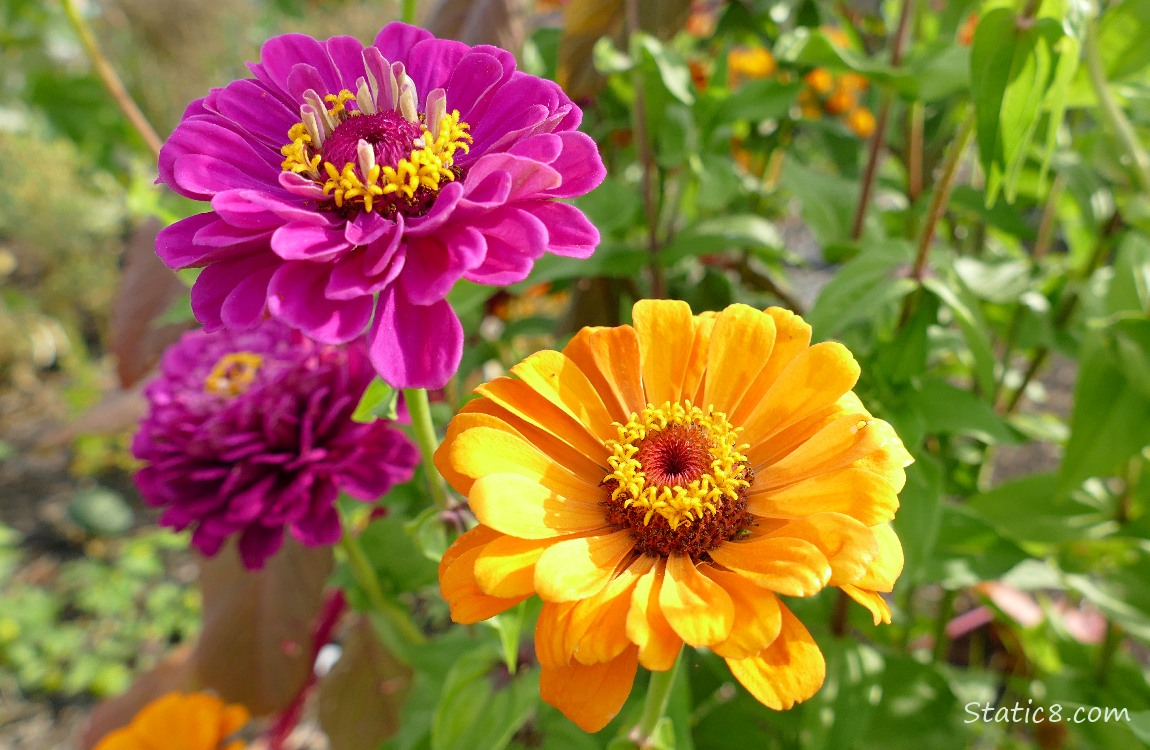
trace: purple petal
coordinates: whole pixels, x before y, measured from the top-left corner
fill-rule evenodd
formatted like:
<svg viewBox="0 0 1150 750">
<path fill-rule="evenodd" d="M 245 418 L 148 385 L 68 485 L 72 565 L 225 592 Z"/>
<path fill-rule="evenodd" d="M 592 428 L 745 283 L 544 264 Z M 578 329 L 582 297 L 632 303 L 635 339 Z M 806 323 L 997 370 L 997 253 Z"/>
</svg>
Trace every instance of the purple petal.
<svg viewBox="0 0 1150 750">
<path fill-rule="evenodd" d="M 216 248 L 197 246 L 192 239 L 202 229 L 220 221 L 213 211 L 194 215 L 178 221 L 164 228 L 158 233 L 155 244 L 156 253 L 165 264 L 174 269 L 178 269 L 204 265 L 220 258 L 222 253 Z"/>
<path fill-rule="evenodd" d="M 342 529 L 338 513 L 334 505 L 339 493 L 338 487 L 327 479 L 322 486 L 312 489 L 312 507 L 310 512 L 292 525 L 292 535 L 307 546 L 319 546 L 332 545 L 338 542 L 342 533 Z"/>
<path fill-rule="evenodd" d="M 235 122 L 270 147 L 278 149 L 289 142 L 288 130 L 300 120 L 299 112 L 287 106 L 270 92 L 266 86 L 250 79 L 241 79 L 233 82 L 223 89 L 218 90 L 212 104 L 220 115 Z"/>
<path fill-rule="evenodd" d="M 320 73 L 314 66 L 304 63 L 300 63 L 293 66 L 288 77 L 287 90 L 293 101 L 304 101 L 304 94 L 310 90 L 314 91 L 322 97 L 331 94 L 338 93 L 340 89 L 331 89 Z"/>
<path fill-rule="evenodd" d="M 364 76 L 365 72 L 363 60 L 363 45 L 356 38 L 349 36 L 339 36 L 328 39 L 326 43 L 327 51 L 336 68 L 343 87 L 355 92 L 355 83 L 359 77 Z"/>
<path fill-rule="evenodd" d="M 378 48 L 384 57 L 391 62 L 407 62 L 409 52 L 417 43 L 433 38 L 431 33 L 421 28 L 402 23 L 394 22 L 382 28 L 375 39 L 373 45 Z"/>
<path fill-rule="evenodd" d="M 556 255 L 579 258 L 587 258 L 593 253 L 600 240 L 599 231 L 578 208 L 569 204 L 551 201 L 543 201 L 531 206 L 529 211 L 546 225 L 548 234 L 548 251 Z"/>
<path fill-rule="evenodd" d="M 475 227 L 483 233 L 487 246 L 487 253 L 483 264 L 464 275 L 468 280 L 491 285 L 507 285 L 523 280 L 530 272 L 535 260 L 542 255 L 547 243 L 547 229 L 543 223 L 529 212 L 518 209 L 507 208 L 497 212 L 492 225 Z"/>
<path fill-rule="evenodd" d="M 407 299 L 415 305 L 427 305 L 443 299 L 463 274 L 482 263 L 487 249 L 483 234 L 469 227 L 446 236 L 434 238 L 412 239 L 409 243 L 401 281 Z"/>
<path fill-rule="evenodd" d="M 275 256 L 264 251 L 218 261 L 206 267 L 197 278 L 191 291 L 191 305 L 194 314 L 208 332 L 225 327 L 221 310 L 231 295 L 252 293 L 249 286 L 241 287 L 241 282 L 250 276 L 268 274 L 276 268 L 280 262 Z M 237 310 L 248 304 L 256 304 L 255 300 L 244 302 L 237 300 L 231 303 Z"/>
<path fill-rule="evenodd" d="M 166 183 L 176 192 L 192 199 L 207 200 L 217 193 L 233 189 L 274 190 L 278 182 L 278 173 L 270 174 L 270 180 L 260 180 L 258 170 L 240 167 L 210 156 L 191 154 L 179 157 L 174 161 L 171 171 L 172 182 Z"/>
<path fill-rule="evenodd" d="M 220 319 L 227 328 L 235 330 L 254 327 L 264 316 L 269 284 L 276 267 L 270 264 L 266 264 L 249 273 L 239 280 L 232 292 L 225 298 L 220 308 Z"/>
<path fill-rule="evenodd" d="M 268 559 L 274 555 L 280 548 L 283 542 L 283 526 L 278 526 L 271 528 L 253 524 L 246 527 L 240 538 L 238 547 L 241 559 L 245 567 L 249 570 L 258 570 L 262 568 Z"/>
<path fill-rule="evenodd" d="M 504 78 L 504 68 L 502 62 L 494 56 L 473 51 L 463 58 L 452 74 L 445 88 L 448 110 L 456 109 L 460 111 L 462 120 L 469 123 L 478 122 L 483 116 Z"/>
<path fill-rule="evenodd" d="M 344 236 L 343 228 L 329 228 L 292 222 L 281 226 L 271 235 L 271 247 L 275 254 L 286 260 L 319 261 L 328 261 L 348 252 L 351 248 Z"/>
<path fill-rule="evenodd" d="M 340 217 L 310 208 L 302 201 L 298 201 L 292 196 L 285 198 L 281 195 L 274 196 L 260 190 L 236 190 L 218 194 L 213 198 L 212 205 L 221 218 L 236 226 L 245 226 L 244 222 L 261 221 L 254 216 L 265 212 L 279 218 L 277 226 L 288 222 L 325 227 L 333 227 L 344 220 Z"/>
<path fill-rule="evenodd" d="M 374 294 L 393 282 L 404 268 L 406 255 L 401 231 L 397 230 L 390 235 L 337 262 L 333 267 L 324 293 L 329 299 L 338 300 L 352 299 Z"/>
<path fill-rule="evenodd" d="M 403 434 L 381 422 L 376 422 L 371 425 L 372 430 L 367 439 L 360 441 L 361 448 L 353 454 L 340 467 L 336 479 L 342 490 L 352 497 L 367 502 L 374 501 L 395 485 L 409 480 L 419 459 L 418 451 Z"/>
<path fill-rule="evenodd" d="M 407 55 L 405 62 L 407 73 L 413 80 L 419 100 L 417 104 L 422 108 L 423 101 L 429 92 L 435 89 L 444 87 L 464 57 L 470 51 L 470 47 L 460 42 L 449 40 L 431 38 L 416 44 Z"/>
<path fill-rule="evenodd" d="M 495 171 L 474 179 L 469 178 L 465 183 L 465 195 L 462 204 L 469 208 L 480 208 L 488 209 L 504 205 L 510 196 L 512 184 L 512 179 L 509 173 L 501 171 Z"/>
<path fill-rule="evenodd" d="M 374 212 L 362 212 L 345 225 L 345 239 L 351 245 L 366 245 L 375 241 L 396 227 L 396 223 Z"/>
<path fill-rule="evenodd" d="M 282 265 L 272 277 L 268 290 L 268 307 L 273 316 L 322 343 L 337 344 L 349 341 L 362 334 L 372 314 L 372 298 L 364 297 L 348 300 L 330 300 L 323 295 L 330 268 L 328 264 L 293 261 Z"/>
<path fill-rule="evenodd" d="M 443 387 L 455 372 L 461 359 L 463 342 L 463 329 L 450 304 L 443 300 L 427 306 L 411 305 L 393 285 L 380 294 L 378 307 L 369 336 L 370 358 L 375 369 L 386 382 L 396 388 L 421 388 L 434 389 Z"/>
<path fill-rule="evenodd" d="M 280 89 L 286 92 L 290 91 L 288 83 L 293 69 L 297 64 L 309 64 L 315 68 L 327 90 L 317 92 L 322 95 L 328 93 L 337 93 L 340 89 L 339 75 L 323 44 L 306 35 L 293 33 L 275 37 L 267 41 L 261 49 L 260 58 L 263 71 Z"/>
<path fill-rule="evenodd" d="M 520 200 L 534 198 L 551 190 L 559 188 L 562 182 L 562 177 L 556 170 L 547 165 L 528 158 L 507 154 L 490 154 L 477 161 L 467 176 L 468 181 L 480 181 L 492 173 L 501 171 L 510 174 L 512 182 L 508 200 Z"/>
<path fill-rule="evenodd" d="M 563 152 L 563 143 L 558 135 L 548 133 L 533 136 L 517 143 L 508 149 L 507 153 L 530 159 L 550 165 Z"/>
<path fill-rule="evenodd" d="M 549 165 L 562 176 L 562 184 L 559 188 L 546 191 L 552 197 L 566 198 L 584 195 L 600 185 L 606 175 L 606 170 L 596 144 L 589 136 L 581 132 L 563 132 L 551 136 L 561 139 L 563 146 L 562 153 Z"/>
<path fill-rule="evenodd" d="M 456 209 L 465 191 L 464 185 L 457 181 L 453 181 L 442 187 L 429 213 L 424 216 L 407 219 L 406 226 L 406 234 L 413 236 L 429 235 L 439 230 L 452 219 Z"/>
</svg>

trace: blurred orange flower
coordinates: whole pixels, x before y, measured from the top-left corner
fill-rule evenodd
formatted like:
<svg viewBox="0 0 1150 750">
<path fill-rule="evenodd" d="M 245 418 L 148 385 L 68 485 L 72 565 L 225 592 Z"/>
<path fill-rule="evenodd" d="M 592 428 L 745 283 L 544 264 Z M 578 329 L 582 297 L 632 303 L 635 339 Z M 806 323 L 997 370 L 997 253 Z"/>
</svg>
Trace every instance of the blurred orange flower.
<svg viewBox="0 0 1150 750">
<path fill-rule="evenodd" d="M 727 59 L 729 87 L 734 88 L 749 80 L 763 79 L 773 75 L 777 68 L 776 60 L 770 51 L 762 47 L 737 47 L 731 49 L 728 53 Z"/>
<path fill-rule="evenodd" d="M 803 80 L 812 91 L 819 96 L 825 96 L 831 92 L 834 86 L 834 79 L 831 73 L 827 70 L 823 68 L 815 68 L 806 74 Z"/>
<path fill-rule="evenodd" d="M 454 541 L 439 566 L 441 589 L 456 622 L 474 624 L 537 594 L 544 600 L 535 633 L 542 697 L 586 731 L 599 731 L 617 714 L 630 692 L 638 664 L 657 672 L 671 668 L 683 644 L 708 648 L 725 659 L 735 677 L 764 705 L 782 710 L 813 695 L 823 683 L 826 665 L 816 642 L 778 596 L 806 597 L 834 585 L 871 611 L 875 623 L 890 621 L 891 611 L 878 592 L 890 592 L 904 564 L 901 546 L 890 526 L 911 458 L 889 425 L 869 414 L 852 391 L 860 371 L 849 350 L 834 341 L 810 345 L 811 327 L 790 311 L 733 305 L 718 313 L 695 315 L 680 301 L 639 301 L 633 308 L 634 325 L 582 329 L 562 351 L 540 351 L 485 385 L 452 421 L 434 463 L 455 489 L 466 495 L 480 524 Z"/>
<path fill-rule="evenodd" d="M 130 724 L 107 735 L 96 746 L 95 750 L 242 750 L 247 746 L 242 740 L 226 741 L 250 720 L 250 714 L 242 705 L 228 705 L 215 696 L 204 693 L 170 693 L 150 703 L 138 712 Z"/>
<path fill-rule="evenodd" d="M 850 112 L 847 116 L 846 121 L 847 127 L 859 137 L 865 139 L 870 137 L 874 132 L 876 125 L 875 117 L 866 107 L 858 107 Z"/>
<path fill-rule="evenodd" d="M 959 45 L 968 47 L 972 45 L 974 34 L 979 21 L 979 13 L 973 12 L 966 17 L 957 34 L 957 41 Z"/>
</svg>

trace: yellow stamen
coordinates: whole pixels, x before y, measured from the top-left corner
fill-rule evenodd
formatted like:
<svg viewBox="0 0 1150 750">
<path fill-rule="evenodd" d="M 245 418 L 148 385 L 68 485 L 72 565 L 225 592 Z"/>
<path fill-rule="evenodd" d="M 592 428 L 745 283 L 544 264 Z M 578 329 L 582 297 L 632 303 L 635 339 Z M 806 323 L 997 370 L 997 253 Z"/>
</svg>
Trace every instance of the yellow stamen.
<svg viewBox="0 0 1150 750">
<path fill-rule="evenodd" d="M 246 351 L 227 353 L 217 362 L 204 381 L 204 390 L 209 393 L 231 397 L 237 396 L 248 388 L 254 380 L 263 360 L 262 355 Z"/>
<path fill-rule="evenodd" d="M 733 427 L 722 412 L 716 412 L 712 406 L 705 411 L 687 401 L 683 404 L 666 402 L 661 408 L 649 405 L 639 414 L 633 413 L 626 424 L 615 423 L 619 438 L 605 443 L 611 454 L 606 458 L 612 470 L 605 478 L 604 483 L 613 480 L 617 485 L 612 492 L 612 501 L 627 496 L 623 506 L 647 509 L 643 524 L 648 524 L 655 514 L 665 517 L 671 529 L 703 518 L 703 513 L 716 514 L 726 500 L 736 501 L 740 490 L 750 485 L 743 477 L 742 466 L 747 460 L 743 452 L 750 446 L 736 443 L 738 428 Z M 645 469 L 636 457 L 642 441 L 672 425 L 701 427 L 709 440 L 711 459 L 709 470 L 686 485 L 658 486 L 647 483 Z"/>
</svg>

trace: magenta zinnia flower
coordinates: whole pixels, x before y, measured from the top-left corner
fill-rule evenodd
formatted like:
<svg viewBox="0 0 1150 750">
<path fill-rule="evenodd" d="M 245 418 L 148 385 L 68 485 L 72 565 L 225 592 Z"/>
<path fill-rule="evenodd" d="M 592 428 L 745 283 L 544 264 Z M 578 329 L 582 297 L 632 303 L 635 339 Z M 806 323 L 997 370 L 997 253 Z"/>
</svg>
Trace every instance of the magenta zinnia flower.
<svg viewBox="0 0 1150 750">
<path fill-rule="evenodd" d="M 393 22 L 367 48 L 349 36 L 321 42 L 297 33 L 273 38 L 263 46 L 260 63 L 249 66 L 256 78 L 236 81 L 191 104 L 160 154 L 160 179 L 181 195 L 211 202 L 212 210 L 169 226 L 157 239 L 157 253 L 172 268 L 205 267 L 192 290 L 193 309 L 207 330 L 250 328 L 267 312 L 323 343 L 343 343 L 361 334 L 368 325 L 371 363 L 393 387 L 441 387 L 455 371 L 461 355 L 462 329 L 445 296 L 458 279 L 501 286 L 523 280 L 543 252 L 582 258 L 591 255 L 599 233 L 577 208 L 555 200 L 583 195 L 599 184 L 606 173 L 593 140 L 576 130 L 582 114 L 555 83 L 516 71 L 514 57 L 501 49 L 436 39 L 424 30 Z"/>
<path fill-rule="evenodd" d="M 239 550 L 246 567 L 256 569 L 279 549 L 286 526 L 304 545 L 334 545 L 342 532 L 335 504 L 341 490 L 356 499 L 373 502 L 394 484 L 409 480 L 419 456 L 404 434 L 380 421 L 368 424 L 355 423 L 350 417 L 374 375 L 361 340 L 344 347 L 321 345 L 271 319 L 246 332 L 186 333 L 164 356 L 159 377 L 145 389 L 150 409 L 133 441 L 132 454 L 148 464 L 136 474 L 136 483 L 148 504 L 165 508 L 159 523 L 178 529 L 194 527 L 192 543 L 206 555 L 215 555 L 228 537 L 239 534 Z"/>
</svg>

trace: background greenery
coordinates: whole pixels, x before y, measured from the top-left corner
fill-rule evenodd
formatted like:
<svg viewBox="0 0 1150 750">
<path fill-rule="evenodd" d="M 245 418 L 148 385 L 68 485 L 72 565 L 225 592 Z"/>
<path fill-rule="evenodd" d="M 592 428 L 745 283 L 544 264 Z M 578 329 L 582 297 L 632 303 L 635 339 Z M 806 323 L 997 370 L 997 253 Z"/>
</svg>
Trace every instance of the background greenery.
<svg viewBox="0 0 1150 750">
<path fill-rule="evenodd" d="M 584 127 L 599 143 L 610 174 L 601 188 L 577 202 L 603 232 L 603 245 L 588 262 L 546 256 L 528 280 L 503 291 L 461 284 L 451 295 L 469 336 L 462 370 L 434 407 L 440 428 L 475 386 L 539 347 L 558 347 L 579 325 L 625 323 L 633 300 L 650 296 L 684 298 L 697 311 L 738 303 L 791 306 L 813 324 L 816 338 L 846 342 L 863 366 L 858 393 L 875 414 L 892 422 L 915 458 L 895 524 L 908 562 L 893 595 L 894 625 L 874 628 L 867 613 L 827 593 L 791 604 L 828 655 L 828 682 L 811 701 L 783 714 L 767 711 L 736 685 L 719 658 L 691 653 L 676 685 L 661 748 L 1127 748 L 1150 742 L 1150 482 L 1143 479 L 1150 451 L 1150 2 L 767 2 L 598 2 L 429 2 L 420 11 L 439 33 L 515 47 L 525 70 L 560 80 L 585 109 Z M 57 707 L 117 694 L 198 629 L 199 601 L 183 540 L 154 530 L 129 486 L 132 413 L 114 374 L 115 318 L 135 292 L 116 286 L 134 236 L 196 209 L 154 189 L 153 156 L 106 91 L 58 2 L 4 0 L 0 5 L 0 185 L 0 699 L 0 704 Z M 394 748 L 625 748 L 644 693 L 642 677 L 618 720 L 597 736 L 585 736 L 538 699 L 530 645 L 530 604 L 479 627 L 451 628 L 437 591 L 434 560 L 452 526 L 426 511 L 419 477 L 384 501 L 390 513 L 365 525 L 362 541 L 387 599 L 409 614 L 426 643 L 405 645 L 387 620 L 343 631 L 344 647 L 404 686 L 382 702 L 341 700 L 343 723 L 384 711 L 392 718 L 358 737 L 332 736 L 336 748 Z M 243 73 L 264 38 L 289 30 L 370 38 L 398 9 L 377 3 L 271 0 L 189 3 L 107 0 L 79 6 L 127 87 L 161 135 L 169 131 L 187 102 Z M 967 704 L 1127 708 L 1130 721 L 1071 724 L 970 721 Z M 359 607 L 367 603 L 342 559 L 333 576 Z M 0 708 L 0 738 L 17 735 L 20 712 Z M 176 300 L 155 321 L 179 326 L 186 304 Z"/>
</svg>

